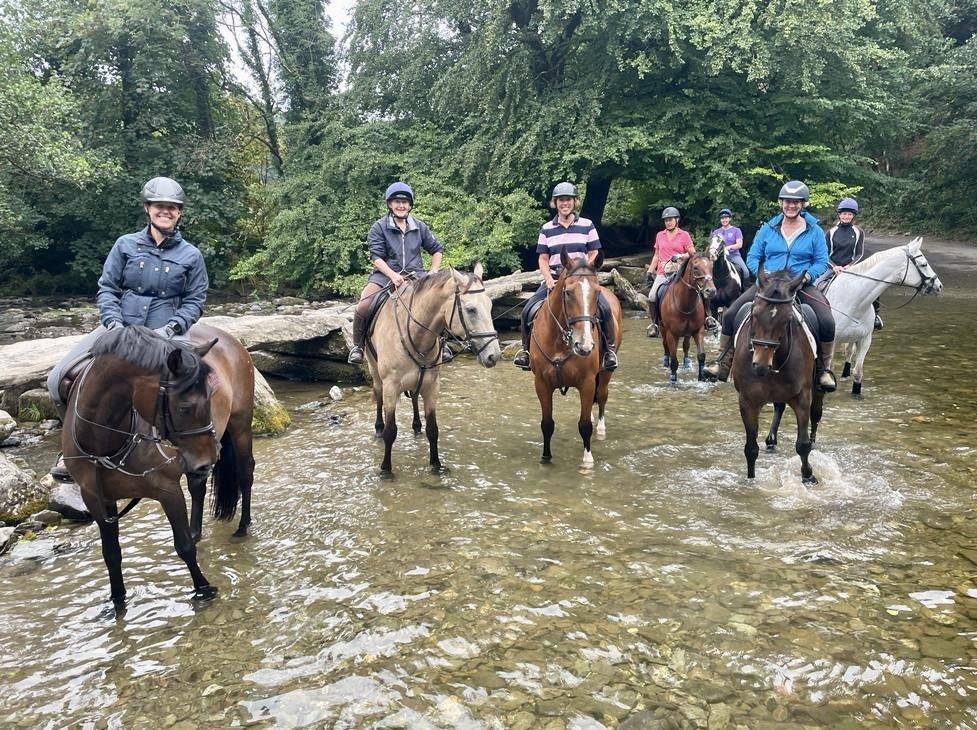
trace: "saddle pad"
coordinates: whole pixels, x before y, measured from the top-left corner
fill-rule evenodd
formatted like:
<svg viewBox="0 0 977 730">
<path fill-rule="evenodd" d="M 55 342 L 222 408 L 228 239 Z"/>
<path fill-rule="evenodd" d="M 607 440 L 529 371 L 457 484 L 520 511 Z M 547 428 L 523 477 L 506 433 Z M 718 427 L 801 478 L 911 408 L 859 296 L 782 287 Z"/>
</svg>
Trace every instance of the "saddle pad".
<svg viewBox="0 0 977 730">
<path fill-rule="evenodd" d="M 816 328 L 816 316 L 812 307 L 806 304 L 802 304 L 800 309 L 796 306 L 792 307 L 794 318 L 799 324 L 811 348 L 811 351 L 816 355 L 818 351 L 816 339 L 812 330 Z M 744 306 L 738 314 L 735 322 L 734 347 L 738 341 L 740 333 L 750 318 L 751 310 Z"/>
<path fill-rule="evenodd" d="M 532 322 L 545 301 L 545 298 L 534 303 L 527 315 L 527 321 Z"/>
</svg>

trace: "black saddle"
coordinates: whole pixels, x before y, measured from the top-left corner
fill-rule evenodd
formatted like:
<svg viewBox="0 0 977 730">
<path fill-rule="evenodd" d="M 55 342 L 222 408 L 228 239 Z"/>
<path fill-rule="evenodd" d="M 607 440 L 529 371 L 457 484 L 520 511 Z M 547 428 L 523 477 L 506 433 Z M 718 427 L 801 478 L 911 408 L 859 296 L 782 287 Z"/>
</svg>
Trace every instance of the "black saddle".
<svg viewBox="0 0 977 730">
<path fill-rule="evenodd" d="M 793 305 L 794 311 L 800 314 L 809 329 L 816 339 L 819 339 L 819 327 L 817 317 L 815 311 L 809 304 L 800 302 L 795 298 Z M 734 332 L 737 332 L 745 321 L 750 315 L 752 308 L 747 306 L 742 306 L 738 312 L 734 322 Z"/>
<path fill-rule="evenodd" d="M 372 329 L 374 318 L 389 297 L 391 292 L 390 288 L 384 288 L 375 294 L 370 301 L 365 317 L 365 331 L 370 332 Z"/>
</svg>

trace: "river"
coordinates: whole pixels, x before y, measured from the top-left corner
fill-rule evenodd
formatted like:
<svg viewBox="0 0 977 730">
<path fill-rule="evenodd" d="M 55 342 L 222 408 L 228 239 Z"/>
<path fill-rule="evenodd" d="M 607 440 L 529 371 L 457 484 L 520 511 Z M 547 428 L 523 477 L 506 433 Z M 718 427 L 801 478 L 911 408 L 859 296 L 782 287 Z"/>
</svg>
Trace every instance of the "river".
<svg viewBox="0 0 977 730">
<path fill-rule="evenodd" d="M 131 597 L 124 616 L 112 613 L 96 527 L 59 528 L 0 557 L 0 725 L 15 727 L 458 727 L 469 728 L 728 727 L 977 727 L 977 511 L 974 507 L 977 322 L 973 256 L 964 260 L 950 247 L 929 255 L 946 288 L 943 297 L 914 299 L 892 290 L 883 297 L 885 324 L 868 357 L 862 399 L 849 397 L 850 380 L 828 398 L 812 461 L 821 485 L 808 489 L 800 484 L 792 415 L 785 417 L 779 452 L 761 454 L 756 480 L 746 480 L 742 431 L 732 385 L 698 384 L 689 370 L 670 388 L 658 341 L 644 337 L 645 320 L 627 320 L 621 366 L 612 382 L 605 441 L 594 442 L 594 472 L 581 474 L 575 391 L 557 401 L 553 465 L 540 465 L 539 413 L 530 376 L 505 363 L 488 371 L 461 357 L 444 376 L 439 414 L 443 475 L 428 472 L 426 441 L 410 435 L 409 401 L 402 401 L 392 480 L 378 478 L 382 444 L 373 438 L 374 411 L 367 390 L 346 388 L 343 400 L 331 404 L 323 384 L 274 383 L 295 424 L 285 436 L 259 440 L 251 537 L 233 540 L 234 524 L 206 523 L 198 560 L 221 594 L 212 603 L 196 604 L 158 504 L 142 503 L 122 524 L 123 567 Z M 55 448 L 51 440 L 26 456 L 48 459 Z"/>
</svg>

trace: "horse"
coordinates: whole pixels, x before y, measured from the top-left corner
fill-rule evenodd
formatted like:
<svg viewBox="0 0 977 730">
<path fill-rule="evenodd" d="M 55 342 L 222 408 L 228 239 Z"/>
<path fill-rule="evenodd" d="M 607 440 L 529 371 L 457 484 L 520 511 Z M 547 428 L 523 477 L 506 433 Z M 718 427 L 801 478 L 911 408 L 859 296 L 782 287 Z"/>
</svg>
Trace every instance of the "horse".
<svg viewBox="0 0 977 730">
<path fill-rule="evenodd" d="M 797 424 L 796 452 L 800 456 L 802 480 L 805 485 L 818 484 L 808 460 L 822 414 L 824 394 L 815 385 L 816 346 L 812 348 L 795 314 L 794 299 L 804 283 L 806 271 L 793 279 L 788 271 L 781 271 L 768 274 L 761 270 L 758 276 L 758 289 L 749 317 L 736 341 L 731 371 L 739 399 L 739 409 L 746 434 L 745 453 L 748 478 L 755 478 L 755 465 L 759 450 L 757 441 L 759 413 L 766 403 L 789 404 L 795 413 Z"/>
<path fill-rule="evenodd" d="M 709 301 L 712 316 L 721 324 L 723 315 L 727 307 L 738 298 L 749 284 L 740 280 L 740 274 L 729 260 L 726 247 L 721 236 L 715 235 L 710 240 L 708 255 L 713 263 L 712 271 L 713 281 L 716 291 Z"/>
<path fill-rule="evenodd" d="M 251 420 L 253 409 L 253 366 L 247 350 L 229 334 L 200 323 L 191 329 L 191 342 L 182 344 L 160 337 L 151 330 L 134 325 L 107 331 L 92 346 L 93 359 L 71 389 L 62 431 L 62 448 L 69 473 L 79 486 L 84 503 L 99 527 L 103 556 L 109 575 L 112 601 L 118 606 L 124 604 L 126 592 L 122 575 L 118 520 L 144 497 L 159 501 L 172 528 L 176 552 L 190 570 L 196 598 L 212 599 L 218 590 L 205 579 L 196 560 L 196 542 L 199 538 L 207 476 L 214 470 L 214 516 L 218 519 L 231 519 L 240 496 L 242 505 L 241 520 L 236 535 L 243 536 L 250 522 L 250 498 L 254 465 L 251 449 Z M 192 498 L 193 528 L 188 517 L 180 480 L 186 473 Z M 133 498 L 123 511 L 117 511 L 117 499 Z"/>
<path fill-rule="evenodd" d="M 591 469 L 594 463 L 591 447 L 593 433 L 592 410 L 595 402 L 598 407 L 597 437 L 602 439 L 606 434 L 605 414 L 609 383 L 613 372 L 602 369 L 598 330 L 598 294 L 603 292 L 615 321 L 615 350 L 620 347 L 622 335 L 622 312 L 617 296 L 600 286 L 597 277 L 598 264 L 592 265 L 584 258 L 571 260 L 565 251 L 561 251 L 562 272 L 540 308 L 533 326 L 530 343 L 530 367 L 534 375 L 535 390 L 541 407 L 541 429 L 543 437 L 542 463 L 552 462 L 551 441 L 555 426 L 552 413 L 554 391 L 559 388 L 564 395 L 572 387 L 577 389 L 580 399 L 578 429 L 584 448 L 581 467 Z"/>
<path fill-rule="evenodd" d="M 942 283 L 921 251 L 922 237 L 917 237 L 908 244 L 883 250 L 845 269 L 828 284 L 825 295 L 836 317 L 836 341 L 846 343 L 843 379 L 853 375 L 852 397 L 860 397 L 862 392 L 863 365 L 874 335 L 874 308 L 871 303 L 893 285 L 915 289 L 911 302 L 918 294 L 937 295 L 944 289 Z M 784 404 L 775 404 L 774 415 L 766 440 L 768 451 L 776 447 L 779 426 L 784 410 Z"/>
<path fill-rule="evenodd" d="M 492 303 L 482 282 L 483 268 L 477 263 L 472 274 L 445 269 L 411 282 L 391 294 L 374 318 L 367 347 L 367 356 L 376 404 L 375 434 L 384 440 L 384 455 L 380 468 L 382 475 L 392 475 L 391 451 L 398 432 L 396 417 L 397 400 L 402 392 L 409 392 L 413 405 L 413 432 L 419 437 L 421 430 L 418 396 L 423 397 L 430 466 L 437 472 L 443 469 L 438 450 L 439 427 L 437 423 L 436 408 L 440 385 L 442 332 L 459 341 L 475 354 L 480 364 L 488 368 L 494 367 L 501 358 L 501 351 L 491 315 Z"/>
<path fill-rule="evenodd" d="M 697 253 L 683 261 L 672 281 L 664 291 L 659 290 L 658 303 L 662 341 L 665 354 L 664 363 L 670 367 L 670 382 L 676 385 L 678 362 L 677 355 L 679 340 L 683 340 L 684 359 L 687 364 L 691 336 L 695 338 L 698 364 L 698 380 L 705 380 L 703 372 L 705 362 L 704 335 L 705 307 L 702 299 L 711 299 L 716 292 L 712 273 L 713 265 L 708 256 Z"/>
</svg>

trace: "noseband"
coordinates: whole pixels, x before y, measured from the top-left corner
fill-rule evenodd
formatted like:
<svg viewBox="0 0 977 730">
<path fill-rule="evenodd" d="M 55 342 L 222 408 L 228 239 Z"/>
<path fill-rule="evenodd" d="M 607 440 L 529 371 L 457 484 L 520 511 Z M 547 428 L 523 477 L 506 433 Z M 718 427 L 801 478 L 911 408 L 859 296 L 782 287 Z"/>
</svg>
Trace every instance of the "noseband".
<svg viewBox="0 0 977 730">
<path fill-rule="evenodd" d="M 456 282 L 454 293 L 454 300 L 451 314 L 446 322 L 449 328 L 456 314 L 456 312 L 466 337 L 461 343 L 464 348 L 477 356 L 489 346 L 493 340 L 498 340 L 498 332 L 494 330 L 480 332 L 471 329 L 466 321 L 460 296 L 487 292 L 481 279 L 472 274 L 464 290 L 460 289 Z M 448 328 L 446 329 L 446 334 L 457 340 Z M 476 342 L 481 339 L 485 339 L 484 343 L 479 347 Z M 481 287 L 477 289 L 471 288 L 477 283 Z"/>
<path fill-rule="evenodd" d="M 757 348 L 763 348 L 776 350 L 780 348 L 783 340 L 778 338 L 778 340 L 758 338 L 754 336 L 753 332 L 756 319 L 755 311 L 751 311 L 750 320 L 750 335 L 751 351 Z M 796 298 L 777 298 L 766 296 L 758 291 L 755 296 L 756 299 L 760 299 L 771 304 L 786 304 L 791 308 Z M 784 358 L 783 362 L 787 362 L 790 357 L 794 340 L 790 336 L 790 319 L 787 320 L 785 330 L 789 346 L 788 353 Z M 780 371 L 776 368 L 771 368 L 772 372 L 776 373 Z M 789 316 L 793 317 L 792 309 Z"/>
</svg>

